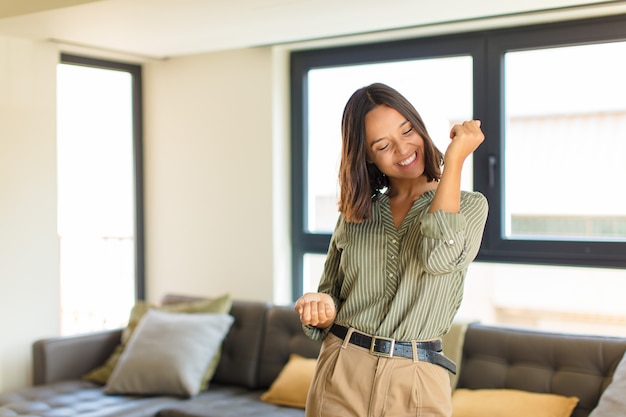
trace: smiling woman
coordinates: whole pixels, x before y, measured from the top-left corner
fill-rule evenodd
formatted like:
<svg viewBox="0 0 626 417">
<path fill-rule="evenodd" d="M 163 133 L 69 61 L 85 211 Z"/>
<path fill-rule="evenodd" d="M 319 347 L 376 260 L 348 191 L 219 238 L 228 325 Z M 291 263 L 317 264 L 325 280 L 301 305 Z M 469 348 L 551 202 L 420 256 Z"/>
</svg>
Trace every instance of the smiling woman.
<svg viewBox="0 0 626 417">
<path fill-rule="evenodd" d="M 306 334 L 315 340 L 323 340 L 322 349 L 307 401 L 306 415 L 311 417 L 329 415 L 357 416 L 379 412 L 379 406 L 391 415 L 420 414 L 421 409 L 434 416 L 451 416 L 449 372 L 456 373 L 455 364 L 441 353 L 441 338 L 449 329 L 462 300 L 464 278 L 468 267 L 478 252 L 488 211 L 487 201 L 481 193 L 460 190 L 463 161 L 474 152 L 484 139 L 479 121 L 468 121 L 454 125 L 449 132 L 450 141 L 445 152 L 446 165 L 442 173 L 443 154 L 433 143 L 418 111 L 401 93 L 383 83 L 374 83 L 356 90 L 346 104 L 342 119 L 342 147 L 339 179 L 341 190 L 339 204 L 340 217 L 332 236 L 317 292 L 304 293 L 295 304 Z M 334 381 L 353 374 L 357 368 L 365 383 L 351 390 L 343 384 L 326 384 L 330 372 Z M 420 401 L 404 395 L 408 392 L 429 391 Z M 410 361 L 386 362 L 392 354 Z M 350 343 L 370 350 L 350 351 Z M 382 397 L 395 399 L 387 404 Z"/>
<path fill-rule="evenodd" d="M 435 145 L 444 151 L 448 146 L 450 129 L 457 122 L 470 119 L 473 113 L 472 78 L 473 61 L 470 55 L 427 59 L 412 59 L 392 62 L 319 68 L 308 71 L 308 111 L 307 152 L 308 158 L 305 162 L 304 186 L 297 186 L 293 191 L 298 195 L 307 190 L 303 197 L 306 209 L 301 212 L 294 212 L 294 219 L 304 214 L 303 225 L 294 225 L 294 233 L 302 232 L 311 237 L 332 231 L 337 221 L 338 179 L 339 161 L 341 141 L 340 132 L 342 109 L 351 93 L 358 88 L 373 82 L 382 82 L 402 91 L 409 101 L 421 109 L 420 114 Z M 313 290 L 317 285 L 323 256 L 307 253 L 300 255 L 294 254 L 294 276 L 301 278 L 293 284 L 295 289 L 300 281 L 304 290 Z M 465 161 L 461 180 L 463 190 L 473 190 L 473 158 L 471 154 Z M 329 243 L 320 244 L 319 252 L 325 252 Z M 456 97 L 452 101 L 447 97 Z"/>
</svg>

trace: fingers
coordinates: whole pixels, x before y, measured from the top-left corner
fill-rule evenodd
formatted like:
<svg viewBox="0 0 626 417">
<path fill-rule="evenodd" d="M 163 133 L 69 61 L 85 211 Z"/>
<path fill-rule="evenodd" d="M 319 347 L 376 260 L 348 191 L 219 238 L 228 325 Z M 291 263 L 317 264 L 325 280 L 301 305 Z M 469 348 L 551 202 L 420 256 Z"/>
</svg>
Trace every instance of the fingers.
<svg viewBox="0 0 626 417">
<path fill-rule="evenodd" d="M 321 321 L 326 320 L 325 313 L 325 308 L 316 301 L 312 301 L 310 304 L 310 309 L 309 324 L 314 325 L 318 325 Z"/>
<path fill-rule="evenodd" d="M 309 293 L 304 295 L 296 302 L 295 309 L 298 313 L 303 324 L 321 327 L 326 327 L 331 324 L 335 317 L 335 307 L 331 297 L 326 294 Z"/>
<path fill-rule="evenodd" d="M 482 135 L 481 126 L 481 120 L 469 120 L 471 121 L 466 121 L 461 124 L 455 124 L 452 128 L 450 132 L 450 138 L 454 139 L 458 136 L 470 134 L 478 135 Z"/>
<path fill-rule="evenodd" d="M 328 318 L 326 315 L 326 309 L 325 305 L 316 301 L 312 301 L 304 304 L 300 317 L 301 322 L 304 324 L 316 326 L 328 320 Z"/>
</svg>

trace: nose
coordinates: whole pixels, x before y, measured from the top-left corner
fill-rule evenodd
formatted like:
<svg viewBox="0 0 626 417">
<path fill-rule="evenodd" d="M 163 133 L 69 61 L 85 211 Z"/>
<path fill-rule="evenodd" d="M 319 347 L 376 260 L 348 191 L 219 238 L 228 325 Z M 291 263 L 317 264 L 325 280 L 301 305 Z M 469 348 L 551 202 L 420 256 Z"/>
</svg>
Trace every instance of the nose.
<svg viewBox="0 0 626 417">
<path fill-rule="evenodd" d="M 407 153 L 409 149 L 409 144 L 404 140 L 398 139 L 394 141 L 394 147 L 395 151 L 398 155 L 403 156 Z"/>
</svg>

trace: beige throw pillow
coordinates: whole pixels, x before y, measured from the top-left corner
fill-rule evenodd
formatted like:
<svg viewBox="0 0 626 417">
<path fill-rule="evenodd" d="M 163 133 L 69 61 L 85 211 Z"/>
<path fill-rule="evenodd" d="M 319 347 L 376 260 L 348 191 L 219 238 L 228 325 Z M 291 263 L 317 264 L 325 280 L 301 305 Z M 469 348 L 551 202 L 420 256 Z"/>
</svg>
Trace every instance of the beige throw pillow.
<svg viewBox="0 0 626 417">
<path fill-rule="evenodd" d="M 213 313 L 203 314 L 175 313 L 153 310 L 146 312 L 127 344 L 113 372 L 104 388 L 105 393 L 114 394 L 171 395 L 189 397 L 197 394 L 200 390 L 204 373 L 216 354 L 234 319 L 230 315 Z"/>
<path fill-rule="evenodd" d="M 537 393 L 525 391 L 508 389 L 479 389 L 475 390 L 463 389 L 456 389 L 452 395 L 453 412 L 452 417 L 485 417 L 489 416 L 508 417 L 569 417 L 579 401 L 578 397 L 569 397 L 546 393 Z"/>
<path fill-rule="evenodd" d="M 269 389 L 269 390 L 261 395 L 261 400 L 270 403 L 286 406 L 301 408 L 305 408 L 308 392 L 313 376 L 317 361 L 316 359 L 306 358 L 293 353 L 289 360 Z"/>
</svg>

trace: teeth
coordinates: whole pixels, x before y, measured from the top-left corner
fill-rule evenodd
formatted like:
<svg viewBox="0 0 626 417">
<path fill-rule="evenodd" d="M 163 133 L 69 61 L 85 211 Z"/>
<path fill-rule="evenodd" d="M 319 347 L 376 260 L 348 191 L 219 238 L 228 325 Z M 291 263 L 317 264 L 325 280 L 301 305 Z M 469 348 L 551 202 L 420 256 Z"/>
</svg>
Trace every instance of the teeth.
<svg viewBox="0 0 626 417">
<path fill-rule="evenodd" d="M 411 156 L 402 161 L 398 163 L 398 165 L 403 166 L 405 166 L 410 164 L 416 159 L 416 155 L 414 152 Z"/>
</svg>

